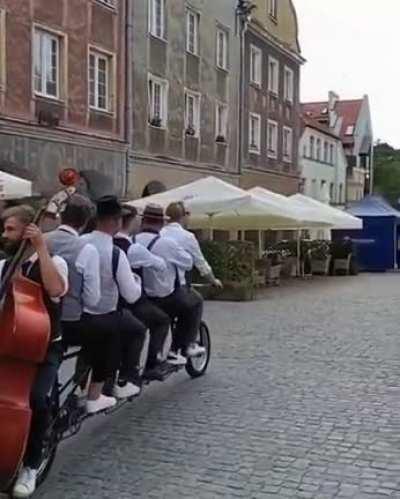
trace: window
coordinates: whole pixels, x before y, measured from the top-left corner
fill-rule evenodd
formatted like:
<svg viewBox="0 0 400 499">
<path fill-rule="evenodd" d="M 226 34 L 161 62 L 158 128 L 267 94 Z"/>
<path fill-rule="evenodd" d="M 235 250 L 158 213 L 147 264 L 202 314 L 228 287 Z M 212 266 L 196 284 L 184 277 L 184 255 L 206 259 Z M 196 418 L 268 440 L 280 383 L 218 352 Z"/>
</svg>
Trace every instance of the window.
<svg viewBox="0 0 400 499">
<path fill-rule="evenodd" d="M 250 81 L 260 86 L 262 81 L 262 54 L 261 50 L 253 45 L 250 45 Z"/>
<path fill-rule="evenodd" d="M 200 132 L 200 95 L 194 92 L 186 91 L 185 96 L 185 131 L 186 135 L 191 136 L 198 137 Z"/>
<path fill-rule="evenodd" d="M 319 198 L 318 197 L 318 195 L 317 188 L 318 190 L 317 183 L 316 179 L 312 179 L 311 196 L 315 199 Z"/>
<path fill-rule="evenodd" d="M 334 184 L 332 183 L 330 183 L 330 191 L 329 189 L 330 202 L 333 203 L 334 201 Z"/>
<path fill-rule="evenodd" d="M 317 161 L 321 161 L 321 141 L 319 137 L 316 142 L 316 157 Z"/>
<path fill-rule="evenodd" d="M 89 57 L 89 104 L 91 108 L 103 111 L 111 111 L 110 98 L 110 85 L 111 63 L 111 58 L 104 54 L 97 52 L 91 51 Z"/>
<path fill-rule="evenodd" d="M 338 202 L 341 203 L 345 202 L 344 201 L 343 196 L 343 184 L 341 183 L 339 187 L 339 198 Z"/>
<path fill-rule="evenodd" d="M 226 104 L 217 103 L 216 108 L 216 136 L 217 142 L 226 142 L 227 134 L 227 121 L 228 109 Z"/>
<path fill-rule="evenodd" d="M 269 73 L 268 87 L 269 91 L 277 95 L 279 94 L 279 64 L 277 60 L 271 57 L 269 57 L 268 62 L 268 75 Z"/>
<path fill-rule="evenodd" d="M 270 120 L 268 120 L 267 131 L 267 153 L 268 157 L 276 159 L 278 151 L 277 152 L 278 146 L 278 126 L 277 122 Z"/>
<path fill-rule="evenodd" d="M 349 126 L 347 126 L 345 133 L 346 136 L 352 136 L 354 134 L 355 126 L 353 125 Z"/>
<path fill-rule="evenodd" d="M 149 75 L 148 82 L 149 111 L 149 122 L 152 126 L 159 127 L 167 127 L 168 95 L 168 82 L 151 75 Z"/>
<path fill-rule="evenodd" d="M 159 38 L 164 39 L 165 37 L 165 0 L 149 0 L 149 30 L 152 35 Z"/>
<path fill-rule="evenodd" d="M 311 136 L 310 139 L 310 158 L 313 159 L 314 159 L 314 155 L 315 153 L 314 148 L 315 140 L 314 136 Z"/>
<path fill-rule="evenodd" d="M 116 1 L 117 0 L 96 0 L 99 2 L 111 7 L 115 7 Z"/>
<path fill-rule="evenodd" d="M 228 34 L 225 30 L 218 28 L 217 31 L 217 53 L 216 55 L 217 67 L 226 70 L 228 69 Z"/>
<path fill-rule="evenodd" d="M 277 12 L 278 0 L 268 0 L 269 2 L 269 14 L 275 21 L 277 18 Z"/>
<path fill-rule="evenodd" d="M 192 53 L 190 54 L 198 55 L 199 51 L 199 15 L 191 10 L 187 10 L 186 17 L 186 48 L 187 52 Z"/>
<path fill-rule="evenodd" d="M 290 69 L 286 67 L 285 66 L 284 73 L 284 99 L 289 102 L 293 104 L 294 96 L 294 72 Z"/>
<path fill-rule="evenodd" d="M 324 145 L 324 157 L 323 159 L 325 163 L 328 163 L 328 144 L 325 140 Z"/>
<path fill-rule="evenodd" d="M 304 144 L 303 147 L 303 157 L 306 158 L 307 156 L 307 144 Z"/>
<path fill-rule="evenodd" d="M 261 144 L 261 118 L 259 114 L 251 113 L 249 120 L 249 151 L 252 153 L 260 154 Z"/>
<path fill-rule="evenodd" d="M 332 166 L 334 163 L 334 148 L 333 144 L 330 144 L 329 147 L 329 162 Z"/>
<path fill-rule="evenodd" d="M 48 97 L 55 98 L 59 98 L 59 74 L 60 42 L 59 37 L 48 32 L 36 29 L 34 33 L 34 53 L 33 57 L 34 77 L 34 89 L 37 94 Z"/>
<path fill-rule="evenodd" d="M 283 130 L 283 160 L 287 162 L 291 162 L 292 160 L 293 138 L 293 134 L 292 129 L 288 127 L 284 127 Z"/>
</svg>

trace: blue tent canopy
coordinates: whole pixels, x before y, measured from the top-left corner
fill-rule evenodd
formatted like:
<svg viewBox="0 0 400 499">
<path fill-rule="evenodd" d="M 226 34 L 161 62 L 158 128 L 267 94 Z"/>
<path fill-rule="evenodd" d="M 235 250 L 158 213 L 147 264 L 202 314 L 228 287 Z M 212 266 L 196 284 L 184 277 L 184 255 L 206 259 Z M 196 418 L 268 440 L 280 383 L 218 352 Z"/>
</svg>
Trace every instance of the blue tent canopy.
<svg viewBox="0 0 400 499">
<path fill-rule="evenodd" d="M 400 212 L 392 207 L 385 199 L 380 196 L 371 195 L 358 202 L 351 204 L 347 210 L 351 214 L 363 219 L 363 231 L 338 231 L 337 237 L 350 236 L 356 245 L 359 263 L 362 270 L 371 271 L 384 271 L 396 268 L 399 260 L 399 240 Z"/>
</svg>

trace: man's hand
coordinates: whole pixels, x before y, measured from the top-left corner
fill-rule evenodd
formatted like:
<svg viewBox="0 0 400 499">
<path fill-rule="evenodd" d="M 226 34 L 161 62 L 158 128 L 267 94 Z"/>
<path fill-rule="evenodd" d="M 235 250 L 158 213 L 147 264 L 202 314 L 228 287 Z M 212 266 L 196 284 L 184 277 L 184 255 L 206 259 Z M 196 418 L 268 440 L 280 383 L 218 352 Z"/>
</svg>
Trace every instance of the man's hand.
<svg viewBox="0 0 400 499">
<path fill-rule="evenodd" d="M 32 245 L 37 252 L 39 252 L 45 248 L 46 244 L 42 233 L 40 229 L 34 224 L 29 224 L 26 228 L 24 233 L 23 238 L 29 240 Z"/>
<path fill-rule="evenodd" d="M 212 284 L 215 287 L 221 289 L 223 289 L 223 285 L 222 281 L 216 278 L 215 278 Z"/>
</svg>

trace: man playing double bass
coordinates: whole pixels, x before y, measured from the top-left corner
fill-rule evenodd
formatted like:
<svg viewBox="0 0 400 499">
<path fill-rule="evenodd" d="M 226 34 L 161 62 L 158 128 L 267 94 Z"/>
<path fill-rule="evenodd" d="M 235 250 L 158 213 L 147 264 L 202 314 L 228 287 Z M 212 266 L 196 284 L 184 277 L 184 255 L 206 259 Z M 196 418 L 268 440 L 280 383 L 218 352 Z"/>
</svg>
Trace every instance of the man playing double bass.
<svg viewBox="0 0 400 499">
<path fill-rule="evenodd" d="M 0 274 L 3 279 L 11 258 L 15 253 L 23 240 L 29 240 L 31 247 L 30 254 L 22 265 L 20 272 L 26 277 L 41 285 L 45 306 L 49 315 L 51 326 L 51 337 L 46 358 L 39 367 L 31 393 L 31 402 L 32 416 L 30 434 L 24 458 L 24 464 L 14 485 L 13 496 L 17 498 L 26 498 L 33 494 L 36 487 L 37 471 L 41 463 L 45 438 L 50 419 L 49 395 L 55 383 L 63 351 L 61 340 L 59 301 L 68 291 L 68 269 L 65 260 L 58 256 L 50 256 L 43 235 L 39 228 L 33 224 L 34 212 L 29 206 L 17 206 L 6 210 L 2 215 L 4 227 L 3 237 L 5 241 L 5 249 L 10 258 L 0 260 Z"/>
</svg>

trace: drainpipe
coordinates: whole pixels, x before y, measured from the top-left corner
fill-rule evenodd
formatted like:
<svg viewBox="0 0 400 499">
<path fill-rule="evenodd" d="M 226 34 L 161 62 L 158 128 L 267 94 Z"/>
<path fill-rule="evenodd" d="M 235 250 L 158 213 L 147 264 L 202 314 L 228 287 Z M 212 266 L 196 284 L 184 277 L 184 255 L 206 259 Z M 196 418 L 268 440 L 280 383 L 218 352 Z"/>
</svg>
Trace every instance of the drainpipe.
<svg viewBox="0 0 400 499">
<path fill-rule="evenodd" d="M 125 41 L 125 121 L 125 139 L 128 145 L 126 161 L 125 182 L 125 197 L 127 194 L 129 183 L 130 157 L 130 153 L 133 148 L 133 68 L 133 14 L 133 0 L 126 0 L 126 4 Z"/>
<path fill-rule="evenodd" d="M 242 168 L 244 161 L 244 133 L 245 125 L 244 102 L 244 98 L 246 89 L 245 68 L 246 57 L 245 56 L 245 37 L 249 22 L 251 22 L 251 15 L 252 11 L 256 6 L 251 1 L 245 0 L 238 0 L 236 9 L 237 29 L 239 31 L 240 45 L 240 59 L 239 82 L 239 114 L 238 145 L 238 161 L 237 170 L 240 177 L 242 173 Z"/>
</svg>

